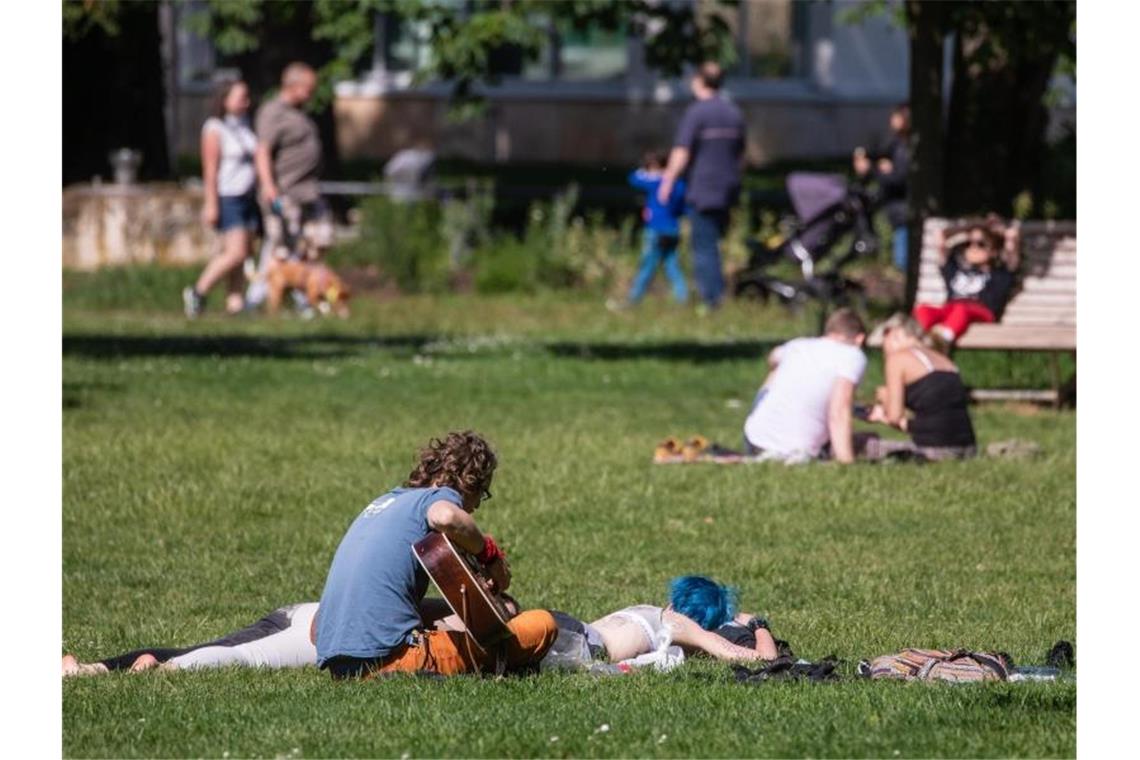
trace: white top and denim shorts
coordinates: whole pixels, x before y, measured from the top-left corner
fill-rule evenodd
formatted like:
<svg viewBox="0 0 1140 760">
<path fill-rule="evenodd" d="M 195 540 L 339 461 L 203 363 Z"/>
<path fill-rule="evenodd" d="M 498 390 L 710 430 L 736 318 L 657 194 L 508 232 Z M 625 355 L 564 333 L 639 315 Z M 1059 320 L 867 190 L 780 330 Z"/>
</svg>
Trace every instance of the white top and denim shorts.
<svg viewBox="0 0 1140 760">
<path fill-rule="evenodd" d="M 219 213 L 215 227 L 220 233 L 235 228 L 257 231 L 260 227 L 260 214 L 256 199 L 256 172 L 254 158 L 258 141 L 246 119 L 228 115 L 223 119 L 211 117 L 203 124 L 202 135 L 213 134 L 218 136 L 220 153 L 217 177 L 217 188 L 219 199 Z"/>
</svg>

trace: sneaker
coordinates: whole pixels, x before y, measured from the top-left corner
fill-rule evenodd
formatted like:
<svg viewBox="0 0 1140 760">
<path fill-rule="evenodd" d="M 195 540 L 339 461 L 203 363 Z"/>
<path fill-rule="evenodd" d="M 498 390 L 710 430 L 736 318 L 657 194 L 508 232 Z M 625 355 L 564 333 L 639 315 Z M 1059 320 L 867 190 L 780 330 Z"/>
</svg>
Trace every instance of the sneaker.
<svg viewBox="0 0 1140 760">
<path fill-rule="evenodd" d="M 948 356 L 953 349 L 954 335 L 947 330 L 942 330 L 938 325 L 931 329 L 927 335 L 927 341 L 930 347 L 937 352 L 942 354 Z"/>
<path fill-rule="evenodd" d="M 205 305 L 205 299 L 196 292 L 195 287 L 188 286 L 182 290 L 182 297 L 185 316 L 189 319 L 195 319 L 203 313 Z"/>
<path fill-rule="evenodd" d="M 682 452 L 682 457 L 685 462 L 691 462 L 699 460 L 710 444 L 709 440 L 699 435 L 695 435 L 683 445 Z"/>
<path fill-rule="evenodd" d="M 674 437 L 668 437 L 659 443 L 655 448 L 653 461 L 658 464 L 677 463 L 683 461 L 681 441 Z"/>
</svg>

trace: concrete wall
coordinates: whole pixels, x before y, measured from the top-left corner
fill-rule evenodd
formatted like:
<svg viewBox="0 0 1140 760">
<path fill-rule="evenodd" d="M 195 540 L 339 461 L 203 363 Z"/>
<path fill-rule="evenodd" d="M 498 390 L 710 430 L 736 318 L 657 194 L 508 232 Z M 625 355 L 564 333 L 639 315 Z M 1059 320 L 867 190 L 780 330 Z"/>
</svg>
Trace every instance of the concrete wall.
<svg viewBox="0 0 1140 760">
<path fill-rule="evenodd" d="M 62 263 L 65 268 L 92 270 L 105 266 L 145 263 L 188 264 L 207 260 L 214 249 L 216 235 L 200 223 L 202 192 L 170 184 L 148 184 L 126 188 L 84 185 L 65 188 L 63 192 L 63 238 Z"/>
</svg>

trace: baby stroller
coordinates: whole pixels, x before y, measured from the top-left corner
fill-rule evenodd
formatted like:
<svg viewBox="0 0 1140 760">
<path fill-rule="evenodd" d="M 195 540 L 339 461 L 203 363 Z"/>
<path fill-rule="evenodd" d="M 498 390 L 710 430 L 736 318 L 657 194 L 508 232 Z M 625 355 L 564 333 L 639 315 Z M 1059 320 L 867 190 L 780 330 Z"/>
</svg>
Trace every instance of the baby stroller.
<svg viewBox="0 0 1140 760">
<path fill-rule="evenodd" d="M 842 269 L 857 258 L 875 254 L 879 244 L 872 223 L 873 203 L 865 188 L 858 184 L 850 184 L 841 174 L 791 173 L 787 180 L 787 188 L 796 216 L 795 220 L 785 220 L 786 233 L 765 241 L 749 240 L 747 244 L 750 252 L 748 266 L 735 276 L 734 295 L 768 301 L 772 296 L 787 306 L 796 308 L 814 299 L 829 307 L 840 306 L 866 307 L 863 285 L 842 275 Z M 834 244 L 850 231 L 854 233 L 849 248 L 826 271 L 817 271 L 817 265 L 828 257 Z M 786 257 L 800 266 L 802 280 L 781 279 L 767 270 Z"/>
</svg>

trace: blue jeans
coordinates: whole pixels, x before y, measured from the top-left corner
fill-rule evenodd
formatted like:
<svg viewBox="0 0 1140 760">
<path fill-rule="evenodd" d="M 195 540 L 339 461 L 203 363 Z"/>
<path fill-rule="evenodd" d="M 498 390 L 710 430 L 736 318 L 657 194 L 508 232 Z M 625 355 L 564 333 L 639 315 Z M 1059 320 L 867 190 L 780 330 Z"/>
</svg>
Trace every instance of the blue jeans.
<svg viewBox="0 0 1140 760">
<path fill-rule="evenodd" d="M 692 246 L 693 250 L 693 272 L 697 290 L 705 304 L 711 307 L 719 306 L 724 294 L 725 286 L 722 269 L 719 242 L 726 229 L 728 220 L 728 209 L 721 209 L 700 211 L 693 209 L 690 213 Z"/>
<path fill-rule="evenodd" d="M 908 229 L 906 225 L 902 225 L 893 229 L 893 262 L 896 268 L 904 272 L 907 270 L 908 250 Z"/>
<path fill-rule="evenodd" d="M 628 296 L 629 303 L 637 303 L 642 299 L 655 273 L 659 263 L 663 265 L 665 273 L 672 286 L 674 298 L 679 304 L 687 300 L 687 286 L 679 263 L 678 248 L 678 237 L 674 235 L 666 235 L 647 227 L 643 233 L 643 247 L 639 263 L 639 267 Z"/>
</svg>

